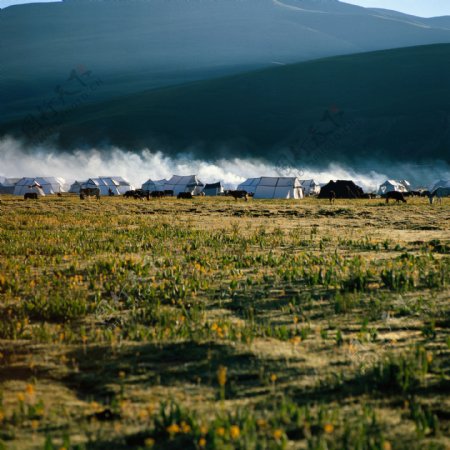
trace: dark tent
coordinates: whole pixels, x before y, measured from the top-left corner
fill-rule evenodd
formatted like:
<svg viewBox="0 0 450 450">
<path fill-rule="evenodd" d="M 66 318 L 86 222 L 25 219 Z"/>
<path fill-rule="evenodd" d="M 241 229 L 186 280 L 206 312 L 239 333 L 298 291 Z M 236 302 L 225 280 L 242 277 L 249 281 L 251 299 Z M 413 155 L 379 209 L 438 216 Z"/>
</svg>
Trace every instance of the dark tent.
<svg viewBox="0 0 450 450">
<path fill-rule="evenodd" d="M 216 183 L 206 184 L 203 190 L 203 193 L 208 196 L 213 196 L 222 194 L 224 191 L 223 187 L 220 181 Z"/>
<path fill-rule="evenodd" d="M 318 198 L 330 198 L 330 192 L 334 191 L 336 198 L 362 198 L 364 195 L 362 188 L 356 185 L 353 181 L 349 180 L 338 180 L 336 181 L 331 181 L 326 185 L 322 187 Z"/>
</svg>

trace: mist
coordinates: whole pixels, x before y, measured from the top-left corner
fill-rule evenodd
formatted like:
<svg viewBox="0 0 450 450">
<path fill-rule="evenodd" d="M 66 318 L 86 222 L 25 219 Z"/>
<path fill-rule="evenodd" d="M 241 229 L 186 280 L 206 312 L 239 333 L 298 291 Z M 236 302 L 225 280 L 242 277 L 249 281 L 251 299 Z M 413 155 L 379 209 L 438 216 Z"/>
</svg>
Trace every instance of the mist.
<svg viewBox="0 0 450 450">
<path fill-rule="evenodd" d="M 338 163 L 331 163 L 319 170 L 301 166 L 300 161 L 292 161 L 290 166 L 287 151 L 279 150 L 282 157 L 279 164 L 253 158 L 234 158 L 209 161 L 196 158 L 190 153 L 181 154 L 175 157 L 165 155 L 163 150 L 147 148 L 134 152 L 116 147 L 105 149 L 80 149 L 69 152 L 62 152 L 59 148 L 43 145 L 30 148 L 14 138 L 8 137 L 0 140 L 0 177 L 24 177 L 53 176 L 65 178 L 68 182 L 102 176 L 121 176 L 127 179 L 138 189 L 149 178 L 155 180 L 170 177 L 175 174 L 182 175 L 196 174 L 202 182 L 222 181 L 227 188 L 234 188 L 247 178 L 265 176 L 296 176 L 302 179 L 312 178 L 321 183 L 325 183 L 332 179 L 351 179 L 368 192 L 374 191 L 388 178 L 407 179 L 416 187 L 426 187 L 436 179 L 450 179 L 450 166 L 444 162 L 437 162 L 431 165 L 398 164 L 374 162 L 365 162 L 355 167 L 348 167 Z"/>
</svg>

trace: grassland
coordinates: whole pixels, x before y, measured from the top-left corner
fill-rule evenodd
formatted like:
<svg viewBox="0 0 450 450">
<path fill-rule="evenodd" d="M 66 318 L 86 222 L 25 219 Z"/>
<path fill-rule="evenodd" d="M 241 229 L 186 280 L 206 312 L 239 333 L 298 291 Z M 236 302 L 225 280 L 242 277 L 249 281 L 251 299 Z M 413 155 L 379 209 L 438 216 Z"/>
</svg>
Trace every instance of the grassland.
<svg viewBox="0 0 450 450">
<path fill-rule="evenodd" d="M 0 449 L 120 449 L 124 448 L 185 449 L 450 449 L 450 317 L 450 199 L 432 207 L 423 199 L 413 199 L 406 205 L 386 205 L 379 200 L 337 201 L 334 206 L 320 200 L 235 202 L 225 198 L 214 199 L 131 201 L 119 198 L 85 201 L 70 197 L 45 198 L 33 203 L 2 196 L 0 204 Z"/>
</svg>

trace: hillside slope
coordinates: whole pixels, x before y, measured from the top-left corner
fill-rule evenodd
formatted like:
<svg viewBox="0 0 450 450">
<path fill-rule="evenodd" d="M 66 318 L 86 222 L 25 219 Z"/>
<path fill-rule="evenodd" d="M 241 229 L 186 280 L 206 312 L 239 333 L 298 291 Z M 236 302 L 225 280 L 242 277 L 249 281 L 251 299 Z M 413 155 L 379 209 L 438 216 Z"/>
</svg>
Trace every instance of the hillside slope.
<svg viewBox="0 0 450 450">
<path fill-rule="evenodd" d="M 314 165 L 320 165 L 332 161 L 353 161 L 379 158 L 401 161 L 450 160 L 450 45 L 435 45 L 338 57 L 268 69 L 220 79 L 149 91 L 78 109 L 64 115 L 62 122 L 54 127 L 61 147 L 116 145 L 131 149 L 151 146 L 172 154 L 188 151 L 201 158 L 245 156 L 277 161 L 282 153 L 288 151 L 289 157 Z M 20 122 L 0 127 L 5 135 L 13 130 L 20 136 Z"/>
<path fill-rule="evenodd" d="M 104 0 L 70 0 L 60 3 L 16 5 L 0 11 L 0 117 L 8 120 L 25 115 L 28 110 L 48 99 L 59 85 L 65 83 L 72 69 L 82 66 L 103 80 L 102 89 L 95 94 L 96 101 L 147 89 L 248 71 L 281 63 L 288 64 L 317 58 L 384 49 L 438 43 L 450 43 L 450 30 L 440 22 L 390 12 L 367 9 L 331 0 Z"/>
</svg>

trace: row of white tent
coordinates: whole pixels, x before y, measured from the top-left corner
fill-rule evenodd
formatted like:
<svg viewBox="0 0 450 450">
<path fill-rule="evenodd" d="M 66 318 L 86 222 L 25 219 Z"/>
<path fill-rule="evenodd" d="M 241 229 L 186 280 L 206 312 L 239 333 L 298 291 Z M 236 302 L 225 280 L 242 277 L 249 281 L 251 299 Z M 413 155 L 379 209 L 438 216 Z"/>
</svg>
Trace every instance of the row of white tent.
<svg viewBox="0 0 450 450">
<path fill-rule="evenodd" d="M 301 180 L 296 177 L 259 177 L 257 178 L 250 178 L 238 185 L 237 189 L 246 191 L 254 194 L 254 198 L 288 198 L 297 199 L 302 198 L 306 195 L 314 195 L 320 193 L 320 185 L 313 180 Z M 224 193 L 224 188 L 221 182 L 218 182 L 204 185 L 195 175 L 187 176 L 179 176 L 175 175 L 169 180 L 149 180 L 142 185 L 142 189 L 147 191 L 172 190 L 175 196 L 182 192 L 189 192 L 194 195 L 202 193 L 206 195 L 220 195 Z"/>
<path fill-rule="evenodd" d="M 388 192 L 393 192 L 393 191 L 405 193 L 411 191 L 411 184 L 406 180 L 397 181 L 395 180 L 387 180 L 382 184 L 381 184 L 379 188 L 378 193 L 380 195 L 386 194 Z M 434 181 L 428 188 L 429 192 L 434 192 L 439 189 L 450 189 L 450 180 L 441 180 Z"/>
<path fill-rule="evenodd" d="M 21 196 L 29 192 L 35 192 L 41 195 L 50 195 L 64 192 L 79 193 L 81 188 L 100 188 L 100 195 L 122 195 L 126 192 L 134 189 L 133 185 L 122 177 L 116 176 L 93 178 L 83 181 L 76 181 L 69 187 L 63 178 L 55 177 L 41 177 L 16 179 L 0 177 L 0 193 L 6 193 Z M 257 178 L 248 178 L 236 188 L 254 194 L 254 198 L 275 198 L 298 199 L 308 196 L 320 194 L 320 185 L 313 180 L 301 180 L 296 177 L 259 177 Z M 147 180 L 142 186 L 143 191 L 173 191 L 174 195 L 184 192 L 189 192 L 194 195 L 202 193 L 206 195 L 221 195 L 224 191 L 224 185 L 220 182 L 208 184 L 203 184 L 196 175 L 183 176 L 175 175 L 168 180 Z M 390 191 L 407 192 L 411 190 L 411 184 L 407 181 L 388 180 L 379 187 L 378 194 L 382 195 Z M 438 180 L 429 187 L 430 193 L 439 188 L 450 189 L 450 180 Z"/>
</svg>

